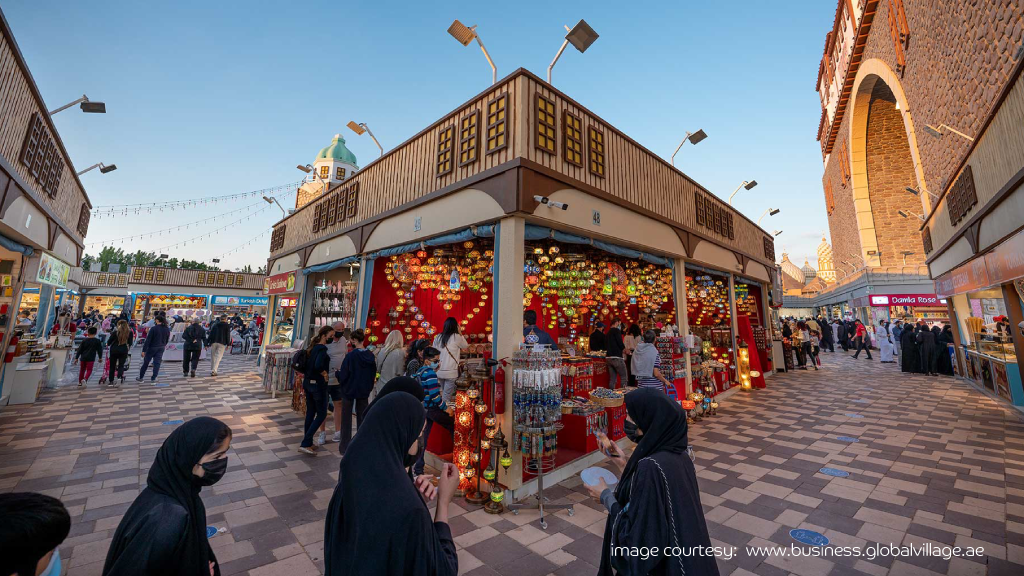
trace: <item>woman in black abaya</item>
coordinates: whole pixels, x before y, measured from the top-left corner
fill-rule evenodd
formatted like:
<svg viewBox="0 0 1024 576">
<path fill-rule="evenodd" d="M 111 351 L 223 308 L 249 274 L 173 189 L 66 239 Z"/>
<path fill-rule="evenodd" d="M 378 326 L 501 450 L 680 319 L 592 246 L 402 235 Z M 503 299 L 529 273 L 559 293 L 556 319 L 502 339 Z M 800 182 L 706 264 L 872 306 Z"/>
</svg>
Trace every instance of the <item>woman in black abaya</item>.
<svg viewBox="0 0 1024 576">
<path fill-rule="evenodd" d="M 325 526 L 324 554 L 326 574 L 330 576 L 347 576 L 355 574 L 371 576 L 456 576 L 458 572 L 458 557 L 447 520 L 449 504 L 459 483 L 459 473 L 452 464 L 446 464 L 439 480 L 437 508 L 433 520 L 423 499 L 409 480 L 406 469 L 415 458 L 417 445 L 426 419 L 422 403 L 409 393 L 391 393 L 378 398 L 372 410 L 367 410 L 364 421 L 341 462 L 339 482 L 329 505 Z"/>
<path fill-rule="evenodd" d="M 915 330 L 910 327 L 906 327 L 901 334 L 901 357 L 902 361 L 901 368 L 902 372 L 913 373 L 922 373 L 921 364 L 920 350 L 917 343 Z"/>
<path fill-rule="evenodd" d="M 937 337 L 938 373 L 950 376 L 954 375 L 950 350 L 950 346 L 954 344 L 954 339 L 950 324 L 945 324 Z"/>
<path fill-rule="evenodd" d="M 158 451 L 147 478 L 147 485 L 126 512 L 113 536 L 102 573 L 103 576 L 219 576 L 220 569 L 207 538 L 206 511 L 199 494 L 202 487 L 212 485 L 223 477 L 227 464 L 226 453 L 230 446 L 231 429 L 221 421 L 207 417 L 199 417 L 187 422 L 171 433 Z"/>
<path fill-rule="evenodd" d="M 919 329 L 916 336 L 916 341 L 920 349 L 920 371 L 929 375 L 937 375 L 936 335 L 926 326 L 922 325 Z"/>
<path fill-rule="evenodd" d="M 627 433 L 637 445 L 623 470 L 614 492 L 602 481 L 590 491 L 599 495 L 609 514 L 605 530 L 599 576 L 661 574 L 679 576 L 686 575 L 715 576 L 719 574 L 702 508 L 694 465 L 688 453 L 687 422 L 686 415 L 678 404 L 657 389 L 640 389 L 626 395 L 625 400 L 628 415 L 635 428 L 627 422 Z M 651 547 L 660 551 L 676 548 L 688 552 L 682 555 L 625 555 L 617 552 L 634 547 Z M 610 446 L 615 464 L 620 465 L 624 455 L 614 442 Z"/>
</svg>

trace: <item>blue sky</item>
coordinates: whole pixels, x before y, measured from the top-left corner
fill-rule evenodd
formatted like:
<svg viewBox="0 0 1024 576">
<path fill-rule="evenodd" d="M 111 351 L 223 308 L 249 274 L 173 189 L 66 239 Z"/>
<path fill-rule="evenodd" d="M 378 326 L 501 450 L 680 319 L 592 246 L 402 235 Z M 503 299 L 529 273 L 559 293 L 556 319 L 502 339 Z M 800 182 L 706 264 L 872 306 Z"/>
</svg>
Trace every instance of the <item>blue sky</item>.
<svg viewBox="0 0 1024 576">
<path fill-rule="evenodd" d="M 445 32 L 452 19 L 476 25 L 502 76 L 522 66 L 542 76 L 569 26 L 584 17 L 601 37 L 584 55 L 569 46 L 554 70 L 554 85 L 653 151 L 668 158 L 686 131 L 703 128 L 710 136 L 696 147 L 686 144 L 677 157 L 678 167 L 724 199 L 745 179 L 757 179 L 759 186 L 736 196 L 735 205 L 754 221 L 770 206 L 783 212 L 764 221 L 767 230 L 783 229 L 776 246 L 799 265 L 811 258 L 827 224 L 821 185 L 822 163 L 815 136 L 821 108 L 814 86 L 824 38 L 834 17 L 834 1 L 798 0 L 785 10 L 761 1 L 636 3 L 606 2 L 525 2 L 512 11 L 505 4 L 398 2 L 178 2 L 6 0 L 2 7 L 48 105 L 53 109 L 84 94 L 107 103 L 107 115 L 86 115 L 74 109 L 55 115 L 56 124 L 78 170 L 97 162 L 117 163 L 118 170 L 103 176 L 96 170 L 81 177 L 94 205 L 185 199 L 244 192 L 292 182 L 303 176 L 294 165 L 307 162 L 340 131 L 363 166 L 378 153 L 369 137 L 358 137 L 343 126 L 351 119 L 368 123 L 387 151 L 488 86 L 491 72 L 475 44 L 465 49 Z M 153 215 L 94 219 L 87 242 L 123 237 L 192 222 L 254 203 L 253 199 Z M 207 260 L 243 244 L 270 228 L 280 211 L 268 208 L 209 238 L 169 252 L 174 257 Z M 153 249 L 217 229 L 250 213 L 243 211 L 221 220 L 200 223 L 187 230 L 125 243 L 125 248 Z M 221 262 L 230 267 L 265 264 L 270 240 L 268 233 Z"/>
</svg>

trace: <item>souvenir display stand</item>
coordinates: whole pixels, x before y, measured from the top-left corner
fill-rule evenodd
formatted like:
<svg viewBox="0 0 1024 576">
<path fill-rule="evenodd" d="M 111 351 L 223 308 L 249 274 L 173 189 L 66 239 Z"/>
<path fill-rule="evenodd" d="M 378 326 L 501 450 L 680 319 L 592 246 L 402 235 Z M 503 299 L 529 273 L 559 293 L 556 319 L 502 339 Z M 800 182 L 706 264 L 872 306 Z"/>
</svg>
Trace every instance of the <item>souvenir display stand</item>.
<svg viewBox="0 0 1024 576">
<path fill-rule="evenodd" d="M 765 388 L 766 384 L 763 374 L 762 358 L 766 363 L 767 350 L 760 347 L 756 336 L 751 326 L 751 322 L 748 316 L 738 314 L 737 318 L 738 332 L 737 340 L 747 348 L 739 350 L 739 355 L 746 354 L 748 358 L 747 362 L 750 384 L 755 388 Z M 743 361 L 743 358 L 738 356 L 738 360 Z M 740 380 L 742 385 L 742 373 Z M 765 344 L 762 340 L 761 345 Z"/>
<path fill-rule="evenodd" d="M 528 470 L 537 476 L 538 490 L 534 502 L 523 502 L 507 505 L 516 515 L 520 509 L 538 508 L 541 528 L 546 529 L 547 523 L 544 517 L 545 509 L 567 509 L 573 515 L 573 503 L 548 504 L 543 491 L 544 475 L 555 467 L 555 459 L 558 449 L 558 432 L 562 427 L 562 362 L 560 353 L 537 343 L 537 335 L 529 335 L 527 341 L 513 357 L 512 384 L 514 415 L 513 449 L 522 453 L 524 460 L 524 473 Z"/>
<path fill-rule="evenodd" d="M 728 278 L 701 270 L 688 268 L 686 279 L 688 317 L 690 333 L 700 340 L 701 355 L 704 361 L 714 362 L 710 366 L 714 389 L 712 396 L 728 390 L 736 382 L 729 296 Z"/>
<path fill-rule="evenodd" d="M 290 365 L 291 356 L 297 351 L 291 348 L 269 347 L 264 351 L 264 370 L 262 383 L 265 391 L 270 393 L 274 399 L 278 391 L 287 391 L 292 390 L 294 383 L 294 372 Z"/>
</svg>

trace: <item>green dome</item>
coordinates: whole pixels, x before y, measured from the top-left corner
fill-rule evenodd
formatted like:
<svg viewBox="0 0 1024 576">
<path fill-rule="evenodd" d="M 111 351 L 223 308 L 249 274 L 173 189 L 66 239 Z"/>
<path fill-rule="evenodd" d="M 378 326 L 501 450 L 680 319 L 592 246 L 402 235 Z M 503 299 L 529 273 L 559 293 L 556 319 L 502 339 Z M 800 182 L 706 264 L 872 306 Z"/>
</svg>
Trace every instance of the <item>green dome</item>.
<svg viewBox="0 0 1024 576">
<path fill-rule="evenodd" d="M 353 153 L 345 147 L 345 140 L 340 134 L 336 134 L 333 139 L 331 145 L 324 148 L 318 153 L 316 160 L 325 159 L 332 159 L 348 163 L 358 168 L 357 160 Z"/>
</svg>

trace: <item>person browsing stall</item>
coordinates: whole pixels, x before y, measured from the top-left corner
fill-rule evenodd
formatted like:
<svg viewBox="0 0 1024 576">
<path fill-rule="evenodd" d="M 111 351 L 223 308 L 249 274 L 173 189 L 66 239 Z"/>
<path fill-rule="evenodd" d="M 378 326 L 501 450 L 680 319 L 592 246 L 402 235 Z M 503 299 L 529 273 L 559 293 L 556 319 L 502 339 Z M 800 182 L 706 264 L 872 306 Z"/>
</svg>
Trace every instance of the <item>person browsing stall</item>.
<svg viewBox="0 0 1024 576">
<path fill-rule="evenodd" d="M 604 332 L 605 326 L 603 322 L 598 321 L 594 326 L 594 328 L 588 338 L 589 347 L 590 352 L 605 352 L 607 349 L 607 339 Z"/>
<path fill-rule="evenodd" d="M 628 373 L 623 359 L 625 347 L 621 328 L 622 324 L 620 320 L 616 318 L 611 321 L 611 327 L 606 336 L 606 363 L 608 368 L 609 382 L 609 388 L 614 389 L 625 387 L 628 383 Z"/>
<path fill-rule="evenodd" d="M 612 464 L 621 471 L 614 491 L 602 480 L 587 489 L 608 509 L 598 576 L 660 574 L 676 576 L 690 575 L 715 576 L 719 573 L 703 511 L 695 468 L 688 453 L 687 416 L 678 403 L 657 390 L 640 389 L 624 396 L 627 413 L 626 434 L 637 445 L 627 462 L 621 449 L 613 441 L 609 445 Z M 620 551 L 639 547 L 661 550 L 705 550 L 708 554 L 694 553 L 686 555 L 628 555 Z"/>
<path fill-rule="evenodd" d="M 532 334 L 538 337 L 538 344 L 550 346 L 554 350 L 558 349 L 557 343 L 543 330 L 537 326 L 537 313 L 533 310 L 526 310 L 524 313 L 524 325 L 523 334 L 525 338 Z"/>
<path fill-rule="evenodd" d="M 458 377 L 461 351 L 467 349 L 469 345 L 467 340 L 460 334 L 458 321 L 453 317 L 449 317 L 444 322 L 441 334 L 434 338 L 432 346 L 440 351 L 440 359 L 437 374 L 442 387 L 442 396 L 446 402 L 452 402 L 455 394 L 455 381 Z"/>
<path fill-rule="evenodd" d="M 657 334 L 655 330 L 649 329 L 643 334 L 642 341 L 637 346 L 632 355 L 631 364 L 631 371 L 636 377 L 638 386 L 644 388 L 652 388 L 666 392 L 671 384 L 663 374 L 660 368 L 660 354 L 655 344 Z"/>
<path fill-rule="evenodd" d="M 342 416 L 340 407 L 342 399 L 341 388 L 336 378 L 331 378 L 330 375 L 335 374 L 340 368 L 351 346 L 349 339 L 343 336 L 346 329 L 345 324 L 339 321 L 332 325 L 333 335 L 326 341 L 327 352 L 330 359 L 328 373 L 328 384 L 327 389 L 330 400 L 334 405 L 333 420 L 335 431 L 332 438 L 333 442 L 339 442 L 341 437 L 342 423 Z M 317 444 L 322 445 L 326 443 L 326 421 L 318 435 Z"/>
<path fill-rule="evenodd" d="M 447 412 L 448 406 L 443 397 L 442 390 L 435 372 L 440 352 L 433 347 L 429 347 L 423 352 L 424 364 L 416 376 L 416 380 L 421 384 L 424 393 L 423 404 L 425 410 L 426 420 L 421 441 L 418 447 L 417 457 L 413 469 L 414 476 L 422 475 L 425 467 L 424 456 L 433 425 L 438 424 L 450 432 L 454 432 L 454 418 Z"/>
<path fill-rule="evenodd" d="M 360 426 L 367 408 L 369 395 L 373 388 L 376 374 L 376 359 L 371 351 L 367 350 L 364 344 L 365 334 L 363 329 L 355 329 L 348 338 L 354 348 L 345 357 L 340 368 L 335 375 L 341 387 L 341 433 L 339 443 L 339 452 L 344 456 L 349 446 L 352 436 L 352 424 L 353 408 L 355 408 L 357 431 Z"/>
</svg>

